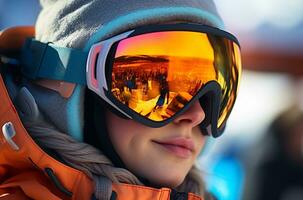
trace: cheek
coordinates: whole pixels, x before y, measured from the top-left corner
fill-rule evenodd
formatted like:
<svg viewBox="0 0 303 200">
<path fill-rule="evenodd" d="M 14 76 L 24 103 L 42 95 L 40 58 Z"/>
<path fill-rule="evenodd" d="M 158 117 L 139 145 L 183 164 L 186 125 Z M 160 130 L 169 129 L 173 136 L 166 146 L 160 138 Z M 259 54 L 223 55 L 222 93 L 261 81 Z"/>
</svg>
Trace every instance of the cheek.
<svg viewBox="0 0 303 200">
<path fill-rule="evenodd" d="M 129 120 L 122 119 L 109 112 L 107 112 L 107 126 L 109 137 L 113 145 L 118 152 L 122 150 L 123 150 L 123 148 L 129 141 L 132 136 L 133 132 L 132 129 L 133 129 L 131 124 L 129 122 L 131 121 Z"/>
<path fill-rule="evenodd" d="M 112 141 L 113 146 L 124 163 L 130 171 L 138 176 L 143 177 L 155 184 L 171 186 L 176 186 L 180 184 L 194 163 L 204 145 L 205 139 L 201 133 L 199 128 L 194 128 L 192 134 L 193 139 L 197 148 L 197 150 L 193 156 L 187 160 L 177 158 L 167 153 L 152 142 L 153 139 L 160 139 L 164 137 L 172 137 L 172 134 L 179 130 L 174 126 L 169 126 L 158 129 L 149 128 L 132 120 L 126 120 L 109 113 L 107 116 L 107 122 L 110 140 Z"/>
<path fill-rule="evenodd" d="M 127 154 L 130 154 L 140 148 L 140 146 L 144 146 L 144 145 L 148 139 L 149 138 L 145 137 L 147 131 L 148 132 L 144 126 L 132 120 L 123 119 L 113 114 L 108 112 L 107 115 L 107 121 L 108 131 L 109 137 L 115 149 L 121 158 L 121 159 L 124 160 L 130 156 Z"/>
<path fill-rule="evenodd" d="M 194 139 L 196 142 L 197 148 L 198 146 L 197 151 L 198 149 L 197 153 L 197 157 L 199 155 L 205 144 L 206 140 L 206 136 L 204 136 L 201 132 L 199 127 L 195 127 L 193 131 L 194 131 L 193 135 Z"/>
</svg>

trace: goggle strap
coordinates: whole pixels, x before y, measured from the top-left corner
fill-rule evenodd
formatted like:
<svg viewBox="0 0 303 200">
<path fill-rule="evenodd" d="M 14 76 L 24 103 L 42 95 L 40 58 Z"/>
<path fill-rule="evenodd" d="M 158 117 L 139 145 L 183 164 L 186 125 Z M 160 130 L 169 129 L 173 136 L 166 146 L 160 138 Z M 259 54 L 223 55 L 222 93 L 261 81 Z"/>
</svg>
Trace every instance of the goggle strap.
<svg viewBox="0 0 303 200">
<path fill-rule="evenodd" d="M 27 77 L 31 79 L 45 78 L 46 79 L 57 80 L 85 85 L 86 85 L 86 64 L 88 55 L 89 54 L 81 50 L 75 49 L 70 48 L 58 47 L 50 43 L 43 43 L 36 40 L 32 38 L 27 38 L 22 50 L 21 55 L 22 73 Z"/>
</svg>

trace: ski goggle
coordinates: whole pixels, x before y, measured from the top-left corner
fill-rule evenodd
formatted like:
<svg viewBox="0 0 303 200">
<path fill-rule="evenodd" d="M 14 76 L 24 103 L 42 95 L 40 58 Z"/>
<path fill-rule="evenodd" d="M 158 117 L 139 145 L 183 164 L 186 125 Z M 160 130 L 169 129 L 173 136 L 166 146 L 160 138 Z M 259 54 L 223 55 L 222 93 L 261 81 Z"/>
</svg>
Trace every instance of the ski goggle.
<svg viewBox="0 0 303 200">
<path fill-rule="evenodd" d="M 50 43 L 43 43 L 33 39 L 28 39 L 25 44 L 21 56 L 22 72 L 27 78 L 38 79 L 57 80 L 86 85 L 106 102 L 111 110 L 126 118 L 131 119 L 151 127 L 161 127 L 171 122 L 186 111 L 195 101 L 199 101 L 205 113 L 206 117 L 199 126 L 204 134 L 216 137 L 221 136 L 236 99 L 241 71 L 241 60 L 239 42 L 233 35 L 219 29 L 202 25 L 185 23 L 184 24 L 149 25 L 131 30 L 95 44 L 91 47 L 89 52 L 77 49 L 56 46 Z"/>
<path fill-rule="evenodd" d="M 87 60 L 86 79 L 88 87 L 114 108 L 118 112 L 127 118 L 132 119 L 151 127 L 161 127 L 171 122 L 187 110 L 198 99 L 207 117 L 200 126 L 204 133 L 217 137 L 221 135 L 236 99 L 241 71 L 241 60 L 239 42 L 233 35 L 222 30 L 203 25 L 191 24 L 171 24 L 169 25 L 152 25 L 138 28 L 116 36 L 96 44 L 91 47 Z"/>
</svg>

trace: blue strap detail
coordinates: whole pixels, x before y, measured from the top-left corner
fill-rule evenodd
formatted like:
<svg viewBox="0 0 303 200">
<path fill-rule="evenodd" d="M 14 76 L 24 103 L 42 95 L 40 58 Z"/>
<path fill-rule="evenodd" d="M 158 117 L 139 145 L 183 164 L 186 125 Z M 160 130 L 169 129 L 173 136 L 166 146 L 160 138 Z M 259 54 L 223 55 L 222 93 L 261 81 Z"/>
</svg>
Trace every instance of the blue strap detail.
<svg viewBox="0 0 303 200">
<path fill-rule="evenodd" d="M 43 78 L 51 79 L 60 80 L 67 82 L 77 83 L 82 85 L 86 85 L 86 64 L 88 53 L 81 50 L 61 47 L 57 47 L 50 43 L 43 43 L 33 39 L 34 38 L 30 38 L 26 40 L 26 41 L 22 51 L 21 61 L 22 65 L 22 73 L 27 77 L 32 79 Z"/>
</svg>

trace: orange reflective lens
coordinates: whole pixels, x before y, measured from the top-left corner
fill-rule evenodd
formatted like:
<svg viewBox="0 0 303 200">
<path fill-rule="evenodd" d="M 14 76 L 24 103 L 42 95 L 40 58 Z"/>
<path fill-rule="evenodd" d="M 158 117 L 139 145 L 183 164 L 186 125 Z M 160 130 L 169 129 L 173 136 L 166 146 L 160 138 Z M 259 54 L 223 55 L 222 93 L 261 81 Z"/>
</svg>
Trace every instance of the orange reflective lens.
<svg viewBox="0 0 303 200">
<path fill-rule="evenodd" d="M 222 91 L 222 95 L 220 111 L 218 122 L 218 128 L 225 122 L 233 106 L 236 97 L 241 66 L 240 57 L 240 53 L 238 45 L 234 42 L 225 38 L 204 33 L 185 31 L 166 31 L 162 32 L 148 33 L 124 39 L 119 42 L 116 51 L 112 72 L 112 77 L 111 90 L 114 96 L 121 102 L 137 113 L 154 121 L 162 121 L 172 116 L 181 109 L 192 99 L 203 86 L 210 81 L 217 81 L 221 87 Z"/>
</svg>

